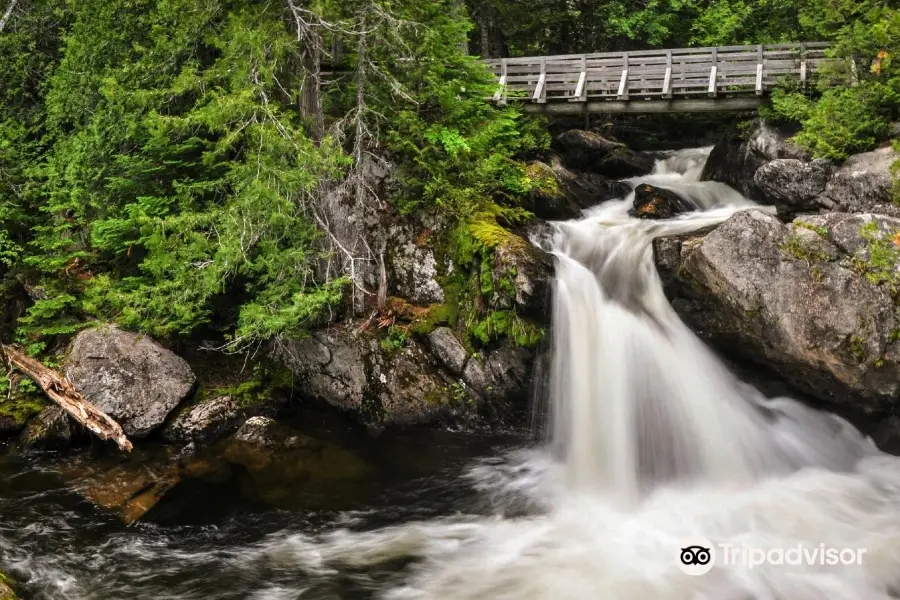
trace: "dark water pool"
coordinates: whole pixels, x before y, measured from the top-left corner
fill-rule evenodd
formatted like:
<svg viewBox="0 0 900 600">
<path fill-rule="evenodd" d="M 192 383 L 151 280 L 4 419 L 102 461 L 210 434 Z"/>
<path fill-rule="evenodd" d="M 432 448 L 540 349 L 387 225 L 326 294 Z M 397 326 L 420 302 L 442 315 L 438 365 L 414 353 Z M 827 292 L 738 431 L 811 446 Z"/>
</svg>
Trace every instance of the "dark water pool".
<svg viewBox="0 0 900 600">
<path fill-rule="evenodd" d="M 247 455 L 217 446 L 186 458 L 145 444 L 129 459 L 85 449 L 73 455 L 46 454 L 23 457 L 7 452 L 0 457 L 0 567 L 19 582 L 23 597 L 35 600 L 142 600 L 351 599 L 371 597 L 401 575 L 406 565 L 401 559 L 364 570 L 315 569 L 297 555 L 315 555 L 314 537 L 336 529 L 367 530 L 392 524 L 480 510 L 477 495 L 459 476 L 475 461 L 528 442 L 523 436 L 483 437 L 439 431 L 408 432 L 373 437 L 352 427 L 306 418 L 301 430 L 318 443 L 302 451 Z"/>
</svg>

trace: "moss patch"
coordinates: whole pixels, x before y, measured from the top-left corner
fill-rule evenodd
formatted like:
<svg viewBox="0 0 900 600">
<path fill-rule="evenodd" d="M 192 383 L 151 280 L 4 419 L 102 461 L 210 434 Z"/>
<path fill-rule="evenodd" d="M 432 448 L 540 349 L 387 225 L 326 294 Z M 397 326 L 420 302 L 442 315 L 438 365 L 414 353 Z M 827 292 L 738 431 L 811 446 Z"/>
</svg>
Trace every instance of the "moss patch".
<svg viewBox="0 0 900 600">
<path fill-rule="evenodd" d="M 10 381 L 5 370 L 0 369 L 0 431 L 17 431 L 23 428 L 28 421 L 39 413 L 50 404 L 43 394 L 31 380 L 15 374 Z"/>
</svg>

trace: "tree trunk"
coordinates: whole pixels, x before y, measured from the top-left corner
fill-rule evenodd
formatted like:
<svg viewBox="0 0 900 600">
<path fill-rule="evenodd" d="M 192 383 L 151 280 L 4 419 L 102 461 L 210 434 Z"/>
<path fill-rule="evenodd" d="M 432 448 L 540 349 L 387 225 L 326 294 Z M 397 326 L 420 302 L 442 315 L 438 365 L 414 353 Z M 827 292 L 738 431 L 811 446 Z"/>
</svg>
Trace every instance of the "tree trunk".
<svg viewBox="0 0 900 600">
<path fill-rule="evenodd" d="M 83 398 L 66 378 L 32 358 L 9 346 L 0 345 L 0 351 L 5 355 L 10 367 L 14 367 L 30 378 L 42 388 L 48 397 L 59 405 L 76 421 L 100 438 L 113 440 L 122 450 L 131 451 L 133 447 L 119 424 L 105 413 Z"/>
</svg>

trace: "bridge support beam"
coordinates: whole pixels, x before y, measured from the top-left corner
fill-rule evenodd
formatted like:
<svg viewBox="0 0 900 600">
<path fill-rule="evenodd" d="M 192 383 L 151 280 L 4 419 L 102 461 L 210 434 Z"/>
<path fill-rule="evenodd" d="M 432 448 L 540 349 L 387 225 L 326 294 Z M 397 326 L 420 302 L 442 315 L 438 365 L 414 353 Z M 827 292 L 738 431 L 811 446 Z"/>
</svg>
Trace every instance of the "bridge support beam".
<svg viewBox="0 0 900 600">
<path fill-rule="evenodd" d="M 529 113 L 535 113 L 563 115 L 580 115 L 586 112 L 590 114 L 613 113 L 675 113 L 698 112 L 723 112 L 755 110 L 765 101 L 758 97 L 746 97 L 720 98 L 709 98 L 657 100 L 603 101 L 568 103 L 524 104 L 524 110 Z"/>
</svg>

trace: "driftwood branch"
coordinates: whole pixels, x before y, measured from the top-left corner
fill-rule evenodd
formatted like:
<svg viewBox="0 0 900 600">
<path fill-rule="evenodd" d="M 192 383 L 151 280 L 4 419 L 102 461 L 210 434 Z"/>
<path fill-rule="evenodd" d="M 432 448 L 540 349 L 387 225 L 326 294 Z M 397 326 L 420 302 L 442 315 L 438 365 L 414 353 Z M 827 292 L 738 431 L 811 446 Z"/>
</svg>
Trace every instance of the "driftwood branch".
<svg viewBox="0 0 900 600">
<path fill-rule="evenodd" d="M 11 347 L 0 345 L 0 350 L 5 354 L 10 366 L 15 368 L 30 378 L 41 387 L 49 398 L 55 402 L 79 423 L 101 439 L 114 441 L 122 450 L 131 451 L 133 447 L 119 424 L 113 419 L 81 396 L 67 379 L 34 359 Z"/>
</svg>

